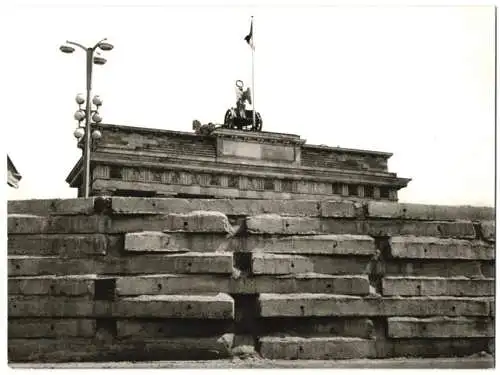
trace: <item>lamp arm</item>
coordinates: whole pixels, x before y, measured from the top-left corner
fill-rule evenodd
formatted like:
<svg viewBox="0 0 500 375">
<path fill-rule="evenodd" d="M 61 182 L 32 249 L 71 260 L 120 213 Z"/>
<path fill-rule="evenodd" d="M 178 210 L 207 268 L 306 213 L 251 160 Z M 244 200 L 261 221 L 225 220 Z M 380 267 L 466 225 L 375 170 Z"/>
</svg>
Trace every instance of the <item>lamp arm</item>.
<svg viewBox="0 0 500 375">
<path fill-rule="evenodd" d="M 101 40 L 95 44 L 93 48 L 94 50 L 98 47 L 100 43 L 107 40 L 107 38 L 105 38 Z"/>
<path fill-rule="evenodd" d="M 71 44 L 79 47 L 83 49 L 83 50 L 87 50 L 87 48 L 80 44 L 75 42 L 70 41 L 66 41 L 67 44 Z"/>
</svg>

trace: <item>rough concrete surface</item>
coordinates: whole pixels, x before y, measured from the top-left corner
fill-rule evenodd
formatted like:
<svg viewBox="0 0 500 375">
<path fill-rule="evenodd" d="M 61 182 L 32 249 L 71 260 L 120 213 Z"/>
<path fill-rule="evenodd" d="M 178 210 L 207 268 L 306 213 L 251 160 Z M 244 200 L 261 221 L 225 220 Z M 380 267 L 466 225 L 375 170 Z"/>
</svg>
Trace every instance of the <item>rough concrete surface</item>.
<svg viewBox="0 0 500 375">
<path fill-rule="evenodd" d="M 375 241 L 372 237 L 363 235 L 344 235 L 332 234 L 330 235 L 321 235 L 293 236 L 270 238 L 266 241 L 256 248 L 252 249 L 254 251 L 260 251 L 276 253 L 327 255 L 372 255 L 376 253 Z"/>
<path fill-rule="evenodd" d="M 456 239 L 443 239 L 431 237 L 415 236 L 397 236 L 391 238 L 390 242 L 391 248 L 391 255 L 398 258 L 427 259 L 453 259 L 490 260 L 495 258 L 495 248 L 487 243 L 476 241 L 471 241 Z"/>
<path fill-rule="evenodd" d="M 16 369 L 29 368 L 61 369 L 65 368 L 94 369 L 104 368 L 113 369 L 132 369 L 173 368 L 198 368 L 202 369 L 211 368 L 294 368 L 382 368 L 405 369 L 453 369 L 481 369 L 494 368 L 495 363 L 491 355 L 468 358 L 427 358 L 423 359 L 405 358 L 379 359 L 333 360 L 270 360 L 260 359 L 242 360 L 238 359 L 206 361 L 166 361 L 144 362 L 116 362 L 98 363 L 92 362 L 70 363 L 45 363 L 41 364 L 9 363 L 9 366 Z"/>
<path fill-rule="evenodd" d="M 424 220 L 490 220 L 494 218 L 495 214 L 494 209 L 490 207 L 456 206 L 446 206 L 402 203 L 390 202 L 369 202 L 366 209 L 368 216 L 372 217 L 387 218 L 393 218 L 391 219 L 402 218 Z"/>
<path fill-rule="evenodd" d="M 8 219 L 8 357 L 11 362 L 32 362 L 23 367 L 58 367 L 123 368 L 208 368 L 292 368 L 296 367 L 373 368 L 485 368 L 493 366 L 494 331 L 495 230 L 491 209 L 416 205 L 383 202 L 263 200 L 128 198 L 111 197 L 87 200 L 48 200 L 8 205 L 13 209 Z"/>
</svg>

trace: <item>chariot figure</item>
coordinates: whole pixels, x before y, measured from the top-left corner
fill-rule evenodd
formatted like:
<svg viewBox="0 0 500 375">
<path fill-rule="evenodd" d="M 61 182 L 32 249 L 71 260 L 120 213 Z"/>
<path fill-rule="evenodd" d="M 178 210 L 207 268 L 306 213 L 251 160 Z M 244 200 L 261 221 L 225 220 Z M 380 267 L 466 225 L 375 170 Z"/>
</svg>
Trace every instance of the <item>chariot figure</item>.
<svg viewBox="0 0 500 375">
<path fill-rule="evenodd" d="M 240 80 L 236 80 L 236 107 L 227 110 L 224 121 L 224 127 L 231 128 L 235 128 L 241 130 L 247 130 L 260 131 L 262 128 L 262 119 L 259 113 L 255 111 L 255 125 L 253 122 L 253 110 L 246 110 L 246 103 L 252 105 L 252 97 L 250 88 L 244 89 L 244 83 Z"/>
<path fill-rule="evenodd" d="M 241 80 L 237 80 L 236 83 L 236 93 L 237 103 L 236 101 L 237 114 L 242 118 L 246 118 L 246 102 L 251 105 L 252 104 L 250 87 L 249 89 L 248 87 L 245 91 L 243 90 L 244 86 L 243 82 Z"/>
</svg>

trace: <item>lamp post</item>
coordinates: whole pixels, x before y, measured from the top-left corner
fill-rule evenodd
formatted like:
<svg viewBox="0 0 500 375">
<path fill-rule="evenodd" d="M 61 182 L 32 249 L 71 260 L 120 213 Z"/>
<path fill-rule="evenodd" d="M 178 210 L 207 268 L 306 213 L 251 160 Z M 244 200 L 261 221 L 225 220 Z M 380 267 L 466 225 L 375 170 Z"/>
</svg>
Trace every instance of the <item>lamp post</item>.
<svg viewBox="0 0 500 375">
<path fill-rule="evenodd" d="M 100 138 L 100 133 L 91 132 L 91 119 L 98 123 L 102 120 L 98 112 L 91 109 L 91 103 L 90 99 L 92 86 L 92 70 L 93 64 L 102 65 L 106 64 L 106 59 L 99 56 L 99 52 L 96 53 L 97 47 L 103 51 L 109 51 L 113 49 L 113 45 L 106 42 L 106 38 L 95 44 L 93 47 L 86 47 L 76 42 L 66 41 L 67 45 L 61 45 L 60 50 L 64 53 L 73 53 L 75 49 L 71 45 L 77 46 L 86 52 L 86 101 L 81 94 L 76 97 L 77 104 L 81 105 L 85 103 L 85 109 L 79 109 L 75 114 L 75 119 L 80 122 L 85 118 L 85 130 L 82 135 L 82 129 L 80 125 L 73 135 L 78 138 L 85 137 L 83 144 L 83 181 L 84 179 L 83 189 L 84 197 L 88 199 L 90 191 L 90 167 L 91 135 L 95 138 Z M 93 103 L 98 107 L 103 103 L 97 95 L 93 99 Z M 93 112 L 92 119 L 90 118 Z"/>
</svg>

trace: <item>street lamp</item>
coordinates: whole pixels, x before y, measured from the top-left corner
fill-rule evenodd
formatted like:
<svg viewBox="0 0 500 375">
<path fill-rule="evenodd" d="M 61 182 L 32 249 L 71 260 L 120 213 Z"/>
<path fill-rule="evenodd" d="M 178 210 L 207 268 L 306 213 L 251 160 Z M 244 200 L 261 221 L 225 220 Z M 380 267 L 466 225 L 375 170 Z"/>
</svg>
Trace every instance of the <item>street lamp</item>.
<svg viewBox="0 0 500 375">
<path fill-rule="evenodd" d="M 113 49 L 113 45 L 107 42 L 104 38 L 92 47 L 85 47 L 77 42 L 66 41 L 67 45 L 60 46 L 60 50 L 64 53 L 72 54 L 75 50 L 71 45 L 76 46 L 86 51 L 86 99 L 80 94 L 74 99 L 80 107 L 85 102 L 85 109 L 79 108 L 75 113 L 74 117 L 79 122 L 79 126 L 74 133 L 75 137 L 79 139 L 85 137 L 83 155 L 83 166 L 84 182 L 83 189 L 85 198 L 89 198 L 90 188 L 90 161 L 91 143 L 92 139 L 96 140 L 102 137 L 102 133 L 98 130 L 91 131 L 91 120 L 98 124 L 102 119 L 98 112 L 98 108 L 102 105 L 102 100 L 97 96 L 94 97 L 92 102 L 97 108 L 97 110 L 92 110 L 90 96 L 91 96 L 92 74 L 92 68 L 93 64 L 100 65 L 104 65 L 107 60 L 99 56 L 99 52 L 95 53 L 98 48 L 103 51 L 109 51 Z M 85 118 L 85 128 L 81 128 L 81 121 Z"/>
<path fill-rule="evenodd" d="M 82 120 L 86 119 L 86 115 L 87 109 L 82 109 L 81 105 L 85 103 L 85 99 L 84 99 L 82 94 L 78 94 L 75 98 L 76 103 L 79 105 L 79 109 L 75 112 L 74 117 L 78 122 L 78 126 L 74 133 L 75 138 L 77 138 L 80 146 L 80 142 L 83 137 L 86 133 L 84 127 L 82 127 L 81 122 Z M 91 118 L 94 123 L 100 123 L 102 120 L 102 118 L 98 111 L 100 106 L 102 105 L 102 99 L 97 95 L 95 95 L 92 100 L 92 102 L 96 107 L 96 109 L 90 109 Z M 102 136 L 101 132 L 97 129 L 92 131 L 91 136 L 93 140 L 99 140 Z M 92 144 L 89 149 L 92 150 Z"/>
</svg>

